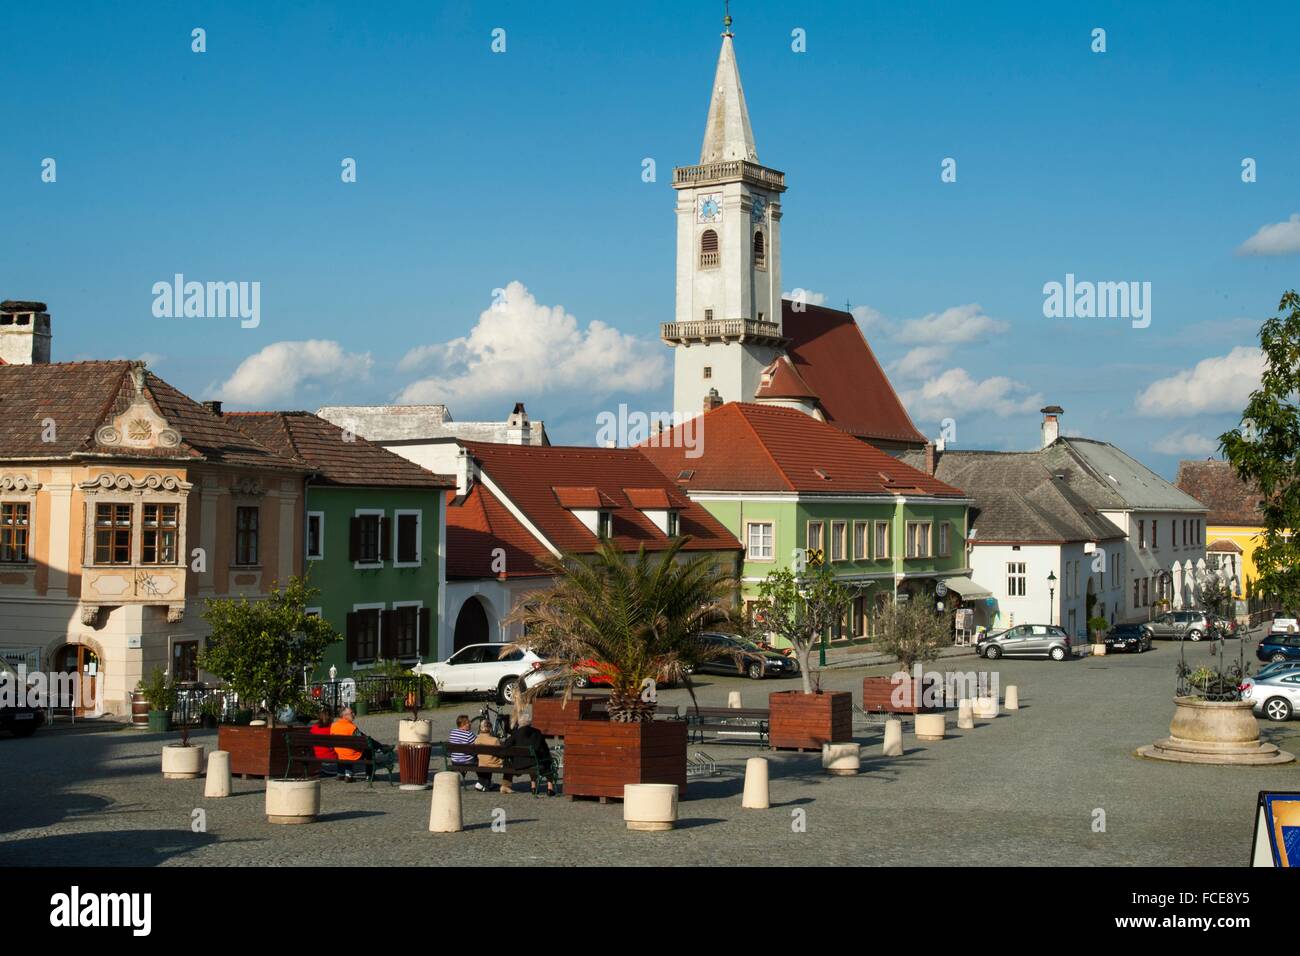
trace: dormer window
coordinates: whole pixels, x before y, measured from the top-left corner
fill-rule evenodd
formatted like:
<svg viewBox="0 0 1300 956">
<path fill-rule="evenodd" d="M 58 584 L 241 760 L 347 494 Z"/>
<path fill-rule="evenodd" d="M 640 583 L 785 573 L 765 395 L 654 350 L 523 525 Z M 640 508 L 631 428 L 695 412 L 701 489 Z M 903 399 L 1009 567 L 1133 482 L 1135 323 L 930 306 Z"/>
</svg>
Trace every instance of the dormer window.
<svg viewBox="0 0 1300 956">
<path fill-rule="evenodd" d="M 670 537 L 677 537 L 680 533 L 680 518 L 679 513 L 675 510 L 670 510 L 667 514 L 667 535 Z"/>
<path fill-rule="evenodd" d="M 553 486 L 552 490 L 560 506 L 568 511 L 594 535 L 601 539 L 612 538 L 612 517 L 619 504 L 598 488 L 590 486 Z"/>
<path fill-rule="evenodd" d="M 597 536 L 603 540 L 612 537 L 612 514 L 608 511 L 602 510 L 597 513 Z"/>
</svg>

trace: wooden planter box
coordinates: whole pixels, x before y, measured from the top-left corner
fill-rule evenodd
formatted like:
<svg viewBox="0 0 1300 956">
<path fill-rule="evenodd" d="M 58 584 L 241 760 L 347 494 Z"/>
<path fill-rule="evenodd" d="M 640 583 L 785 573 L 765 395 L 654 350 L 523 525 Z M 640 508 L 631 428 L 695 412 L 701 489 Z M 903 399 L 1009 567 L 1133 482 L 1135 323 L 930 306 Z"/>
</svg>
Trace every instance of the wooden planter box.
<svg viewBox="0 0 1300 956">
<path fill-rule="evenodd" d="M 677 784 L 680 798 L 685 795 L 687 784 L 687 724 L 683 721 L 654 721 L 639 723 L 621 723 L 595 719 L 573 721 L 565 735 L 563 787 L 568 796 L 610 797 L 621 798 L 625 784 L 654 783 Z"/>
<path fill-rule="evenodd" d="M 852 693 L 847 691 L 804 694 L 800 691 L 772 692 L 769 697 L 770 716 L 769 741 L 771 749 L 820 750 L 825 742 L 852 742 Z"/>
<path fill-rule="evenodd" d="M 223 724 L 218 729 L 218 749 L 230 752 L 230 772 L 234 775 L 265 777 L 283 777 L 287 769 L 288 753 L 285 736 L 289 732 L 287 727 L 246 726 Z"/>
<path fill-rule="evenodd" d="M 581 719 L 590 719 L 594 706 L 603 699 L 595 697 L 574 697 L 564 706 L 562 696 L 536 698 L 531 702 L 532 724 L 543 736 L 563 738 L 567 736 L 570 725 Z"/>
<path fill-rule="evenodd" d="M 914 714 L 922 710 L 922 686 L 920 680 L 912 679 L 911 698 L 902 698 L 902 683 L 895 685 L 890 677 L 886 676 L 864 677 L 862 689 L 862 709 L 870 713 L 880 712 Z M 894 703 L 894 693 L 898 690 L 901 698 L 909 701 L 908 706 L 899 706 Z"/>
</svg>

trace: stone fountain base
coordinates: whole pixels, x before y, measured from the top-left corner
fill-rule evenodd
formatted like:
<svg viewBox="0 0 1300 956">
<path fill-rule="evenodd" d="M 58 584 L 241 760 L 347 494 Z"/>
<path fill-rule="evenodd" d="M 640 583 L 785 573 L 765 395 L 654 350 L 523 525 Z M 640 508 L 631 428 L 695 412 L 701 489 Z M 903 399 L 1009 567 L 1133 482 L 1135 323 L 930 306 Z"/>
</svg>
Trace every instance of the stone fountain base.
<svg viewBox="0 0 1300 956">
<path fill-rule="evenodd" d="M 1288 763 L 1295 760 L 1295 756 L 1260 740 L 1258 720 L 1254 717 L 1252 703 L 1248 701 L 1215 702 L 1191 697 L 1175 697 L 1175 716 L 1170 726 L 1171 735 L 1135 752 L 1140 757 L 1183 763 L 1250 766 L 1268 766 Z"/>
</svg>

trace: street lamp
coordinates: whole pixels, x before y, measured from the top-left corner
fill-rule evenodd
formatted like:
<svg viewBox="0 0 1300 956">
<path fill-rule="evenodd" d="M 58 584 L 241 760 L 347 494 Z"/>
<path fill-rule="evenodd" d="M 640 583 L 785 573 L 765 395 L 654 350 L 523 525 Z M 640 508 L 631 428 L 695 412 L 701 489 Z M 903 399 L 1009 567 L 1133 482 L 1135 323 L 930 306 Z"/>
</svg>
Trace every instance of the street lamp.
<svg viewBox="0 0 1300 956">
<path fill-rule="evenodd" d="M 1053 571 L 1049 571 L 1048 579 L 1049 587 L 1049 624 L 1054 624 L 1054 597 L 1055 585 L 1057 578 Z"/>
</svg>

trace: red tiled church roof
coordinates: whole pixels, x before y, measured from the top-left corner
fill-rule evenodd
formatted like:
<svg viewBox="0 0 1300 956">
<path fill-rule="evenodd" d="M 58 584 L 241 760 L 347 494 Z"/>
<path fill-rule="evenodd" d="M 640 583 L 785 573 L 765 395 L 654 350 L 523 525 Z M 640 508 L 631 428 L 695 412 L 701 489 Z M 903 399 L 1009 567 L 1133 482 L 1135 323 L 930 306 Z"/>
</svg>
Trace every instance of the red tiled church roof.
<svg viewBox="0 0 1300 956">
<path fill-rule="evenodd" d="M 912 494 L 965 497 L 964 492 L 904 463 L 864 441 L 795 409 L 748 403 L 727 403 L 687 425 L 680 426 L 637 448 L 666 475 L 684 488 L 693 491 L 755 491 L 831 494 Z M 681 429 L 693 426 L 694 448 L 686 447 Z"/>
<path fill-rule="evenodd" d="M 797 372 L 789 356 L 782 355 L 764 370 L 760 385 L 755 394 L 755 399 L 774 399 L 817 400 L 818 396 Z"/>
<path fill-rule="evenodd" d="M 480 483 L 476 483 L 466 496 L 457 502 L 454 491 L 447 494 L 447 541 L 446 574 L 448 579 L 506 578 L 549 575 L 541 563 L 551 553 L 510 511 L 499 499 Z"/>
<path fill-rule="evenodd" d="M 793 301 L 783 300 L 783 333 L 791 340 L 786 352 L 803 382 L 815 393 L 828 422 L 847 433 L 861 438 L 902 442 L 923 445 L 926 439 L 916 428 L 867 342 L 854 317 L 848 312 L 810 305 L 797 312 Z"/>
</svg>

